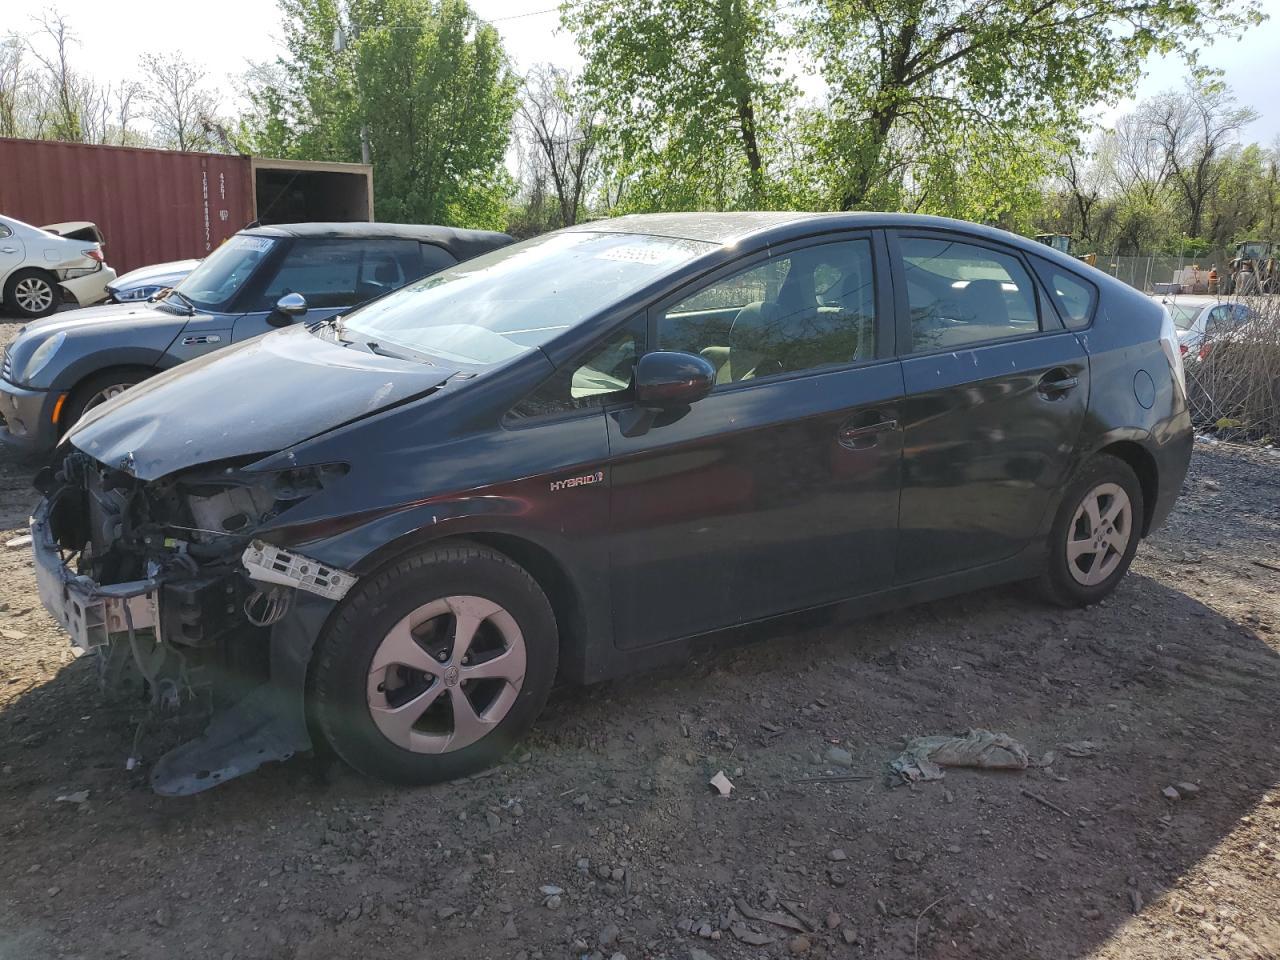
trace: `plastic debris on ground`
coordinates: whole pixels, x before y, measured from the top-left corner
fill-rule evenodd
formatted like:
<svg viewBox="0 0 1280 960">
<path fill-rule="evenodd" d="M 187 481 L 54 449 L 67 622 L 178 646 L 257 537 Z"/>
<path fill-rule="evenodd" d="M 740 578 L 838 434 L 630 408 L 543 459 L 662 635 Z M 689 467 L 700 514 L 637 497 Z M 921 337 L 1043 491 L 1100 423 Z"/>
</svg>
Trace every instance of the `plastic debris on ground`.
<svg viewBox="0 0 1280 960">
<path fill-rule="evenodd" d="M 709 785 L 715 789 L 721 797 L 729 797 L 734 787 L 732 783 L 725 774 L 723 770 L 716 773 L 709 781 Z"/>
<path fill-rule="evenodd" d="M 890 763 L 890 771 L 906 782 L 940 780 L 944 775 L 944 767 L 961 767 L 1014 770 L 1026 769 L 1030 762 L 1029 752 L 1023 744 L 1004 733 L 975 728 L 960 736 L 934 736 L 915 738 L 908 743 L 906 749 Z"/>
</svg>

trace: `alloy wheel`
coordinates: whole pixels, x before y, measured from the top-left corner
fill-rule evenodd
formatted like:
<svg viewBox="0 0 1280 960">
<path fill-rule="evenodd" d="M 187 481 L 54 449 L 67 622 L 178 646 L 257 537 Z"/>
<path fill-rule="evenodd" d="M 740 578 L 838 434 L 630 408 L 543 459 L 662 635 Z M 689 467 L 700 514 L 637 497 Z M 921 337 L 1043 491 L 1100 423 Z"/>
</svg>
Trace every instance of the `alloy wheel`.
<svg viewBox="0 0 1280 960">
<path fill-rule="evenodd" d="M 14 300 L 23 311 L 32 314 L 40 314 L 46 311 L 53 304 L 54 292 L 49 282 L 41 277 L 29 276 L 18 280 L 13 289 Z"/>
<path fill-rule="evenodd" d="M 1066 548 L 1067 566 L 1074 580 L 1084 586 L 1095 586 L 1111 576 L 1123 560 L 1133 534 L 1133 513 L 1130 498 L 1121 485 L 1109 482 L 1093 487 L 1084 497 L 1068 529 Z"/>
<path fill-rule="evenodd" d="M 523 635 L 514 618 L 503 607 L 487 599 L 473 596 L 449 596 L 420 606 L 398 621 L 376 649 L 368 674 L 367 705 L 377 727 L 390 742 L 415 753 L 440 754 L 464 749 L 489 733 L 506 717 L 521 691 L 526 671 L 526 650 Z"/>
<path fill-rule="evenodd" d="M 85 412 L 121 394 L 134 384 L 127 383 L 110 385 L 93 394 L 87 401 L 84 407 Z"/>
</svg>

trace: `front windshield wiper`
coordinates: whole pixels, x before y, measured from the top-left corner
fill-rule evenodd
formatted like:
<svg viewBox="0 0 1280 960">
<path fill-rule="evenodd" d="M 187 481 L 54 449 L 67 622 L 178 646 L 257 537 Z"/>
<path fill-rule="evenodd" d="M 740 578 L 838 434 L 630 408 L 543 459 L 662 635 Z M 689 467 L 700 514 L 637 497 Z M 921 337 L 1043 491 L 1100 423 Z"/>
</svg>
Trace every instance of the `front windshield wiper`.
<svg viewBox="0 0 1280 960">
<path fill-rule="evenodd" d="M 171 298 L 176 297 L 181 299 L 185 305 L 189 316 L 194 314 L 195 310 L 195 305 L 192 300 L 175 288 L 170 290 L 164 301 L 168 302 Z"/>
<path fill-rule="evenodd" d="M 369 340 L 363 342 L 363 346 L 372 353 L 396 359 L 418 362 L 428 365 L 434 365 L 431 361 L 413 351 L 405 352 L 398 352 L 385 348 L 378 341 Z"/>
</svg>

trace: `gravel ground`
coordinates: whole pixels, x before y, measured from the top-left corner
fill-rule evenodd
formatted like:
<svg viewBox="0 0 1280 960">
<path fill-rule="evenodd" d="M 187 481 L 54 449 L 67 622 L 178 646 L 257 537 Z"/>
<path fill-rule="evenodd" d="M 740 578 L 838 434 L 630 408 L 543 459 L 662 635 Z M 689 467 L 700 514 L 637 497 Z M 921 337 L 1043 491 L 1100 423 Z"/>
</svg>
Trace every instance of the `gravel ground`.
<svg viewBox="0 0 1280 960">
<path fill-rule="evenodd" d="M 147 790 L 144 771 L 126 772 L 135 718 L 98 698 L 91 662 L 76 659 L 38 603 L 26 550 L 0 550 L 0 957 L 424 958 L 717 958 L 811 956 L 898 958 L 1280 958 L 1280 657 L 1280 459 L 1270 452 L 1199 443 L 1181 502 L 1168 526 L 1142 546 L 1131 574 L 1110 601 L 1084 611 L 1051 610 L 1011 586 L 865 620 L 786 634 L 700 659 L 680 669 L 557 694 L 529 741 L 498 769 L 463 782 L 423 789 L 394 789 L 317 760 L 278 764 L 189 800 L 161 800 Z M 907 737 L 975 727 L 1009 732 L 1049 765 L 1018 772 L 950 770 L 942 781 L 892 788 L 884 771 Z M 0 529 L 16 537 L 32 504 L 31 465 L 0 454 Z M 736 786 L 730 798 L 717 797 L 707 780 L 721 769 Z M 798 783 L 835 774 L 866 779 Z"/>
</svg>

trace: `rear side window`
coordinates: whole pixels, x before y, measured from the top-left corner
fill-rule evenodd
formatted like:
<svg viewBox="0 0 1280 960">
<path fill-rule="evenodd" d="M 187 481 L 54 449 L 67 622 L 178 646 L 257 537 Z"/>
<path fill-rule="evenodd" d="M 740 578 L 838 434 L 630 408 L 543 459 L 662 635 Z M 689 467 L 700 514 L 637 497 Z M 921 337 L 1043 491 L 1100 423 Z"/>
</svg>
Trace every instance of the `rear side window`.
<svg viewBox="0 0 1280 960">
<path fill-rule="evenodd" d="M 12 230 L 6 225 L 0 222 L 0 240 L 12 236 Z"/>
<path fill-rule="evenodd" d="M 898 240 L 904 267 L 911 322 L 911 352 L 954 349 L 969 344 L 1019 337 L 1040 330 L 1036 293 L 1029 274 L 1017 258 L 986 247 L 948 239 L 905 237 Z"/>
</svg>

